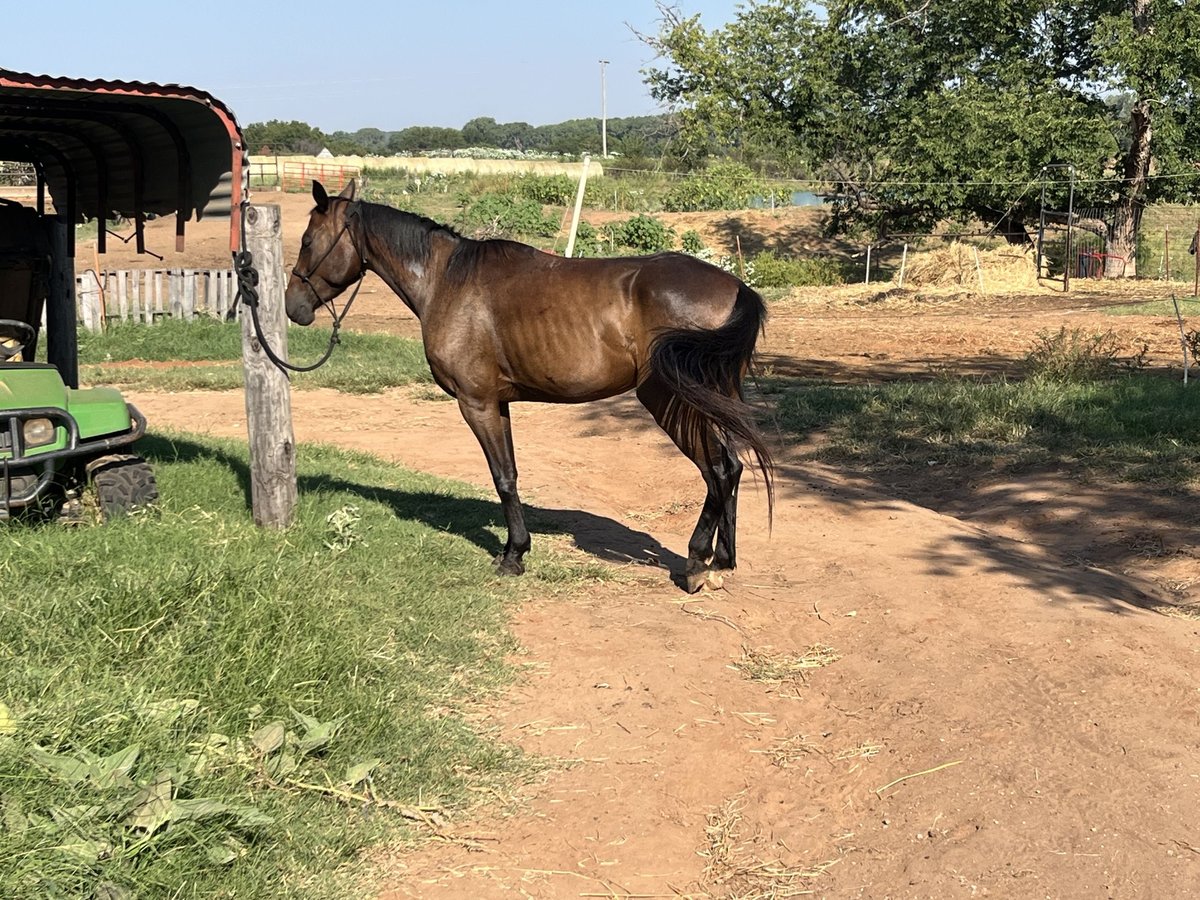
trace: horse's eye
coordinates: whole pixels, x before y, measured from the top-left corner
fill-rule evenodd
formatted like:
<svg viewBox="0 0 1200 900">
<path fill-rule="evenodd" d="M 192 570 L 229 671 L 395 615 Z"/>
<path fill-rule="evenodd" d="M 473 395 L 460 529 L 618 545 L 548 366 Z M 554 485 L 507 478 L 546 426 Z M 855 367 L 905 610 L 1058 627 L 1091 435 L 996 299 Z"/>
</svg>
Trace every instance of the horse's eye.
<svg viewBox="0 0 1200 900">
<path fill-rule="evenodd" d="M 302 239 L 302 248 L 309 248 L 312 243 L 312 238 L 306 235 Z"/>
</svg>

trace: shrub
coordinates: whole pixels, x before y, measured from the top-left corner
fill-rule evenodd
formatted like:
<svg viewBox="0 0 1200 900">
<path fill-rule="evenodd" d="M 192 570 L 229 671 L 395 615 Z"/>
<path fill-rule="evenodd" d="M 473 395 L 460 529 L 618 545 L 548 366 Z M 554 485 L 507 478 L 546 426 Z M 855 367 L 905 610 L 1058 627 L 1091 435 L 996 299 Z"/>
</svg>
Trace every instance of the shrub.
<svg viewBox="0 0 1200 900">
<path fill-rule="evenodd" d="M 565 174 L 547 175 L 530 174 L 520 177 L 517 181 L 516 191 L 521 197 L 545 205 L 568 206 L 573 205 L 578 184 Z"/>
<path fill-rule="evenodd" d="M 480 238 L 530 236 L 545 237 L 554 236 L 560 225 L 556 219 L 543 214 L 541 204 L 533 200 L 524 199 L 508 193 L 500 194 L 485 194 L 464 206 L 455 221 L 455 225 L 466 233 Z"/>
<path fill-rule="evenodd" d="M 748 167 L 738 163 L 718 163 L 694 176 L 679 181 L 669 189 L 662 201 L 664 210 L 673 212 L 742 209 L 748 207 L 753 199 L 767 194 L 768 190 L 764 181 L 756 176 Z"/>
<path fill-rule="evenodd" d="M 588 222 L 582 220 L 578 223 L 573 251 L 574 257 L 601 257 L 607 255 L 605 242 L 602 233 Z"/>
<path fill-rule="evenodd" d="M 614 222 L 606 226 L 606 231 L 611 242 L 615 245 L 643 253 L 653 253 L 672 249 L 675 241 L 675 231 L 656 218 L 645 215 L 639 215 L 622 222 Z"/>
<path fill-rule="evenodd" d="M 681 235 L 681 247 L 684 252 L 689 254 L 696 255 L 706 248 L 701 237 L 698 232 L 693 229 L 690 229 Z"/>
<path fill-rule="evenodd" d="M 1100 333 L 1088 333 L 1078 329 L 1068 330 L 1064 325 L 1056 332 L 1039 331 L 1036 341 L 1026 357 L 1027 371 L 1029 375 L 1057 382 L 1079 383 L 1111 377 L 1117 371 L 1117 355 L 1120 349 L 1119 339 L 1111 330 Z"/>
<path fill-rule="evenodd" d="M 846 282 L 845 263 L 830 257 L 796 258 L 782 258 L 763 250 L 751 259 L 750 264 L 756 274 L 757 286 L 768 287 L 820 286 L 842 284 Z"/>
</svg>

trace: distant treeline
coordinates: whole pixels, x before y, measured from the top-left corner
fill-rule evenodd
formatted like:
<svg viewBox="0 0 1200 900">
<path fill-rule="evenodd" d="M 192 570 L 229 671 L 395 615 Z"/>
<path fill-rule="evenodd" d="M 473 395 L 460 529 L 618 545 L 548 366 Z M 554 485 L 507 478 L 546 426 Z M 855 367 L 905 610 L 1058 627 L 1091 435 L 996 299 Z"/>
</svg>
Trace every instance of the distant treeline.
<svg viewBox="0 0 1200 900">
<path fill-rule="evenodd" d="M 328 134 L 304 122 L 275 120 L 247 125 L 243 132 L 252 155 L 267 152 L 315 154 L 326 148 L 335 155 L 388 155 L 426 151 L 479 147 L 576 155 L 587 153 L 599 154 L 603 148 L 600 118 L 575 119 L 552 125 L 533 126 L 523 122 L 501 123 L 489 117 L 471 119 L 460 129 L 431 126 L 412 126 L 395 132 L 365 127 L 354 132 L 338 131 Z M 629 160 L 667 156 L 671 142 L 679 132 L 671 115 L 658 115 L 607 119 L 608 150 Z"/>
</svg>

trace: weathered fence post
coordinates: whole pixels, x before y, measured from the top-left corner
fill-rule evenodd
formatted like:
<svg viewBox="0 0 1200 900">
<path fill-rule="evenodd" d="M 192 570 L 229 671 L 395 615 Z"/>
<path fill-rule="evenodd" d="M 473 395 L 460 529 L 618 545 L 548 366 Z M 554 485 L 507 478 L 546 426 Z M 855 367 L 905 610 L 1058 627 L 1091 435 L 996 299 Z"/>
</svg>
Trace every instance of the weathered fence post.
<svg viewBox="0 0 1200 900">
<path fill-rule="evenodd" d="M 290 405 L 290 385 L 286 375 L 269 360 L 257 339 L 251 315 L 243 315 L 242 325 L 246 412 L 251 464 L 251 495 L 254 521 L 261 526 L 286 528 L 292 521 L 296 499 L 295 447 Z M 250 206 L 246 212 L 246 242 L 259 275 L 258 292 L 258 314 L 264 337 L 281 358 L 287 358 L 287 339 L 284 300 L 285 287 L 280 208 L 277 204 Z"/>
</svg>

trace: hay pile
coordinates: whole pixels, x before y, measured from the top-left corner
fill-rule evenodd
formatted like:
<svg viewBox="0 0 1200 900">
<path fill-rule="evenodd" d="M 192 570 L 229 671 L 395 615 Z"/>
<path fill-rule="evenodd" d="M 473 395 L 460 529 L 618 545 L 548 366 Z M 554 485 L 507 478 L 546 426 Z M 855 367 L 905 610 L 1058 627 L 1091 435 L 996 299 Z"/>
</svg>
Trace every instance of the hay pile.
<svg viewBox="0 0 1200 900">
<path fill-rule="evenodd" d="M 980 292 L 980 274 L 983 293 L 1025 291 L 1038 288 L 1034 253 L 1013 247 L 979 251 L 968 245 L 956 241 L 933 250 L 909 253 L 903 274 L 903 288 L 928 288 L 947 287 Z M 900 273 L 898 269 L 893 281 L 899 284 Z M 976 262 L 978 252 L 978 272 Z"/>
</svg>

